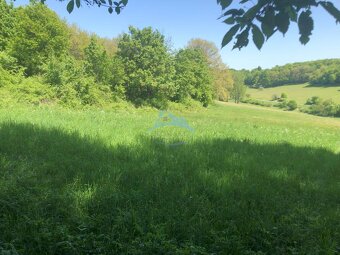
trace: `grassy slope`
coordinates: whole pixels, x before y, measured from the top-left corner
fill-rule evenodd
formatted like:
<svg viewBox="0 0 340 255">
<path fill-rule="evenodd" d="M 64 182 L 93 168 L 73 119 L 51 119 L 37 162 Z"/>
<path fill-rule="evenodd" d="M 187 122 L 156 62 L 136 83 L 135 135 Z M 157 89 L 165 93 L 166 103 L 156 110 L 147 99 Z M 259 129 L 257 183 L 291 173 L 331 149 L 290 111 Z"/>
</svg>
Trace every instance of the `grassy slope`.
<svg viewBox="0 0 340 255">
<path fill-rule="evenodd" d="M 147 131 L 157 117 L 156 111 L 107 112 L 94 110 L 81 112 L 52 109 L 0 109 L 0 249 L 15 250 L 22 254 L 141 254 L 246 254 L 335 254 L 339 249 L 340 232 L 339 183 L 340 155 L 336 153 L 340 148 L 340 120 L 323 118 L 296 113 L 265 110 L 258 108 L 229 104 L 191 113 L 181 113 L 195 130 L 194 135 L 187 135 L 188 142 L 184 146 L 173 147 L 160 143 L 160 138 L 151 138 Z"/>
<path fill-rule="evenodd" d="M 266 88 L 262 90 L 248 88 L 247 93 L 251 94 L 252 98 L 264 100 L 271 100 L 273 95 L 275 94 L 279 96 L 282 93 L 286 93 L 289 99 L 296 100 L 299 105 L 304 105 L 307 99 L 313 96 L 318 96 L 324 99 L 333 99 L 334 102 L 340 103 L 340 86 L 328 87 L 309 86 L 308 84 L 302 84 L 298 85 L 292 85 L 282 86 L 271 88 Z"/>
</svg>

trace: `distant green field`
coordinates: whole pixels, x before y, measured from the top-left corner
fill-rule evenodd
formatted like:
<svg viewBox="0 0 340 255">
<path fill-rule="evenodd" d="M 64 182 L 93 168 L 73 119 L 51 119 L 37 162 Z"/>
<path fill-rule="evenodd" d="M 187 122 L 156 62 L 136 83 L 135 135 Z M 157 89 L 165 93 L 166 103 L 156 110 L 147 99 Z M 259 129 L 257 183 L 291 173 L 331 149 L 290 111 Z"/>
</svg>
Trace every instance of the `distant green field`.
<svg viewBox="0 0 340 255">
<path fill-rule="evenodd" d="M 184 134 L 185 145 L 171 146 L 178 136 L 169 128 L 161 135 L 154 136 L 149 131 L 158 117 L 158 112 L 154 110 L 109 111 L 91 110 L 80 111 L 50 108 L 0 108 L 0 254 L 50 255 L 55 254 L 137 254 L 211 254 L 338 254 L 340 245 L 340 184 L 340 120 L 252 106 L 227 103 L 192 112 L 174 113 L 185 118 L 194 131 Z"/>
<path fill-rule="evenodd" d="M 288 95 L 288 99 L 296 100 L 299 105 L 304 105 L 308 98 L 314 96 L 318 96 L 324 99 L 331 99 L 335 102 L 340 103 L 340 86 L 325 87 L 315 86 L 309 86 L 309 84 L 301 84 L 299 85 L 290 85 L 282 86 L 271 88 L 264 88 L 263 90 L 257 89 L 248 88 L 247 93 L 251 95 L 252 98 L 256 99 L 267 100 L 271 100 L 273 95 L 275 94 L 279 96 L 281 93 L 285 93 Z"/>
</svg>

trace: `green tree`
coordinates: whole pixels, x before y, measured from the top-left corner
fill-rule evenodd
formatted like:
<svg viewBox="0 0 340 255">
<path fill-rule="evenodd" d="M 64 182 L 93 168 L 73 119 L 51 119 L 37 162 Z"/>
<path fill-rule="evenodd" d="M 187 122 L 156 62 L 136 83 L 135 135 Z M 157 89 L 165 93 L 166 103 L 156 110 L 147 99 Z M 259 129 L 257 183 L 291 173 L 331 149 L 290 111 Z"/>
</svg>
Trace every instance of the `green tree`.
<svg viewBox="0 0 340 255">
<path fill-rule="evenodd" d="M 15 34 L 10 41 L 9 50 L 12 56 L 18 59 L 18 63 L 22 66 L 26 68 L 25 72 L 27 76 L 38 74 L 41 72 L 42 65 L 45 64 L 50 55 L 60 56 L 67 52 L 69 44 L 67 25 L 52 11 L 42 4 L 33 3 L 27 6 L 16 8 L 15 11 L 16 21 Z"/>
<path fill-rule="evenodd" d="M 14 10 L 12 5 L 8 5 L 5 0 L 0 0 L 0 51 L 4 51 L 7 47 L 9 39 L 14 35 L 14 27 L 16 22 L 15 18 L 13 14 Z"/>
<path fill-rule="evenodd" d="M 174 95 L 175 89 L 173 82 L 175 72 L 173 60 L 166 45 L 164 36 L 158 30 L 154 31 L 151 27 L 140 30 L 133 27 L 129 27 L 129 33 L 123 34 L 119 40 L 117 56 L 120 58 L 123 64 L 126 76 L 125 86 L 127 98 L 137 105 L 150 104 L 159 107 Z"/>
<path fill-rule="evenodd" d="M 106 52 L 102 46 L 98 44 L 98 42 L 96 38 L 92 36 L 89 44 L 85 49 L 85 67 L 86 73 L 91 75 L 94 76 L 96 81 L 102 83 L 108 84 L 110 83 L 110 79 L 113 74 L 112 74 L 110 69 L 111 65 L 110 60 Z"/>
<path fill-rule="evenodd" d="M 247 87 L 245 86 L 244 81 L 244 77 L 241 75 L 237 73 L 234 73 L 234 84 L 231 93 L 232 98 L 234 99 L 235 103 L 240 103 L 241 101 L 244 97 L 245 96 Z"/>
<path fill-rule="evenodd" d="M 214 95 L 215 99 L 223 101 L 228 101 L 230 91 L 233 85 L 232 73 L 228 68 L 223 62 L 220 53 L 220 51 L 214 43 L 203 39 L 196 38 L 189 41 L 187 48 L 189 48 L 201 50 L 206 58 L 207 61 L 210 68 L 211 74 L 213 78 L 213 87 Z"/>
<path fill-rule="evenodd" d="M 176 75 L 176 93 L 173 99 L 178 102 L 183 102 L 189 98 L 200 101 L 205 107 L 212 101 L 212 78 L 211 73 L 209 69 L 209 64 L 204 54 L 201 50 L 195 49 L 183 49 L 178 52 L 175 59 Z"/>
</svg>

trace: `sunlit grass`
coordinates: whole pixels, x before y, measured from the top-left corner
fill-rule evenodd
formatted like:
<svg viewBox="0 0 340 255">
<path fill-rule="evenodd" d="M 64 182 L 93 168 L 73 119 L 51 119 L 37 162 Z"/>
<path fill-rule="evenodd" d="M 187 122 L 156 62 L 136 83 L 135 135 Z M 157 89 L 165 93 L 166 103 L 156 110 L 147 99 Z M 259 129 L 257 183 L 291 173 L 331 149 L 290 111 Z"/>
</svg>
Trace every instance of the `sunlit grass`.
<svg viewBox="0 0 340 255">
<path fill-rule="evenodd" d="M 289 100 L 296 100 L 299 105 L 304 105 L 308 99 L 314 96 L 318 96 L 325 100 L 332 99 L 336 103 L 340 104 L 340 86 L 311 86 L 307 83 L 308 84 L 291 85 L 281 86 L 270 88 L 266 88 L 261 90 L 259 89 L 254 89 L 250 88 L 246 91 L 251 95 L 252 98 L 264 100 L 272 100 L 272 96 L 274 95 L 280 96 L 282 92 L 287 94 Z"/>
<path fill-rule="evenodd" d="M 193 112 L 173 112 L 177 117 L 184 117 L 194 132 L 179 127 L 166 126 L 149 132 L 159 119 L 159 112 L 155 110 L 106 111 L 96 110 L 76 111 L 52 108 L 26 108 L 0 109 L 0 249 L 25 254 L 335 254 L 339 251 L 340 203 L 339 199 L 340 161 L 339 149 L 340 139 L 340 123 L 339 119 L 321 118 L 303 114 L 267 110 L 230 104 L 226 106 L 219 105 Z"/>
</svg>

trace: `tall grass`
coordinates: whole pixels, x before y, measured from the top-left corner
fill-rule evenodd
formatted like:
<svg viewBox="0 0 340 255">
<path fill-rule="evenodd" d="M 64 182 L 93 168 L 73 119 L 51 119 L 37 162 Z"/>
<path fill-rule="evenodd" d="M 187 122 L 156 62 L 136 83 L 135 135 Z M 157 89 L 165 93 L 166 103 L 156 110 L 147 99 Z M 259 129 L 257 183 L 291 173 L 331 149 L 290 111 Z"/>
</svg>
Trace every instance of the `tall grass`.
<svg viewBox="0 0 340 255">
<path fill-rule="evenodd" d="M 159 116 L 155 110 L 107 111 L 94 110 L 76 111 L 52 108 L 30 108 L 0 109 L 0 254 L 188 254 L 335 254 L 339 252 L 340 228 L 340 156 L 337 152 L 340 139 L 340 121 L 300 114 L 261 110 L 249 108 L 214 106 L 207 110 L 177 113 L 186 119 L 196 132 L 184 134 L 185 144 L 178 146 L 169 146 L 179 134 L 170 129 L 156 135 L 148 132 Z"/>
</svg>

